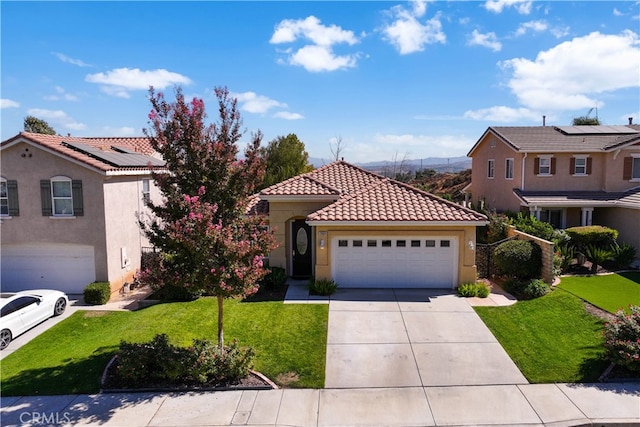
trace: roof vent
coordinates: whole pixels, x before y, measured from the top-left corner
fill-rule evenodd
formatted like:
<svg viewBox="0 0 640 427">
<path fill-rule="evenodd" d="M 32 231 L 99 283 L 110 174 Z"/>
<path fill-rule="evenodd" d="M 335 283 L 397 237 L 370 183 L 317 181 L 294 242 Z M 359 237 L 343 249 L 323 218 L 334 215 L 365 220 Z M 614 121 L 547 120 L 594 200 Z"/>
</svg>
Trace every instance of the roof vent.
<svg viewBox="0 0 640 427">
<path fill-rule="evenodd" d="M 542 117 L 543 121 L 542 122 L 542 126 L 546 126 L 546 115 L 543 115 Z"/>
<path fill-rule="evenodd" d="M 633 117 L 628 117 L 628 124 L 631 125 L 633 124 Z"/>
</svg>

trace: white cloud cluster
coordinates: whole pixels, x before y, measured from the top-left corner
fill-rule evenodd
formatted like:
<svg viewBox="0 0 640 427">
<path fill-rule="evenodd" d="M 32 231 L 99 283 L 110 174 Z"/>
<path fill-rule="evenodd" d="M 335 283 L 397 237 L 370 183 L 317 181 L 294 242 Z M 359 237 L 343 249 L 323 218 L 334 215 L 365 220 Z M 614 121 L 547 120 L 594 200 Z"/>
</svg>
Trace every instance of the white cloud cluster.
<svg viewBox="0 0 640 427">
<path fill-rule="evenodd" d="M 43 96 L 45 100 L 54 101 L 64 100 L 67 101 L 77 101 L 78 97 L 75 95 L 67 92 L 63 87 L 59 86 L 55 86 L 54 91 L 55 89 L 55 94 Z"/>
<path fill-rule="evenodd" d="M 53 110 L 35 108 L 27 110 L 27 114 L 47 121 L 55 127 L 61 126 L 66 129 L 75 130 L 82 130 L 86 128 L 85 124 L 76 121 L 65 112 L 61 110 Z"/>
<path fill-rule="evenodd" d="M 502 13 L 503 10 L 510 7 L 514 7 L 519 14 L 526 15 L 530 14 L 533 2 L 530 0 L 487 0 L 484 6 L 488 10 L 494 13 Z"/>
<path fill-rule="evenodd" d="M 502 48 L 502 43 L 498 40 L 496 35 L 493 31 L 485 34 L 480 33 L 478 30 L 473 30 L 473 31 L 468 41 L 468 45 L 473 46 L 480 46 L 489 48 L 495 52 L 499 52 Z"/>
<path fill-rule="evenodd" d="M 277 44 L 294 43 L 300 41 L 311 42 L 297 49 L 291 48 L 284 51 L 286 62 L 292 65 L 301 66 L 307 70 L 312 72 L 333 71 L 341 69 L 355 67 L 358 57 L 358 53 L 342 55 L 336 54 L 333 45 L 346 43 L 350 46 L 357 44 L 359 40 L 352 31 L 345 30 L 336 25 L 324 26 L 316 16 L 310 16 L 304 19 L 296 20 L 286 19 L 277 24 L 270 40 L 270 44 Z"/>
<path fill-rule="evenodd" d="M 4 98 L 0 99 L 0 109 L 11 108 L 15 108 L 19 107 L 19 103 L 9 99 Z"/>
<path fill-rule="evenodd" d="M 550 26 L 546 20 L 536 20 L 522 23 L 515 32 L 514 35 L 517 37 L 523 36 L 529 33 L 541 33 L 547 31 L 549 31 L 554 37 L 559 38 L 566 36 L 569 32 L 568 27 L 554 26 Z"/>
<path fill-rule="evenodd" d="M 236 93 L 230 93 L 231 96 L 237 99 L 241 110 L 257 114 L 265 114 L 275 108 L 284 109 L 289 108 L 287 104 L 272 99 L 263 95 L 259 95 L 254 92 L 248 91 L 250 92 Z M 280 118 L 287 120 L 296 120 L 304 118 L 301 114 L 281 110 L 273 114 L 273 117 Z"/>
<path fill-rule="evenodd" d="M 499 66 L 505 71 L 511 73 L 507 85 L 516 97 L 520 106 L 516 108 L 499 106 L 467 111 L 464 116 L 471 119 L 501 122 L 515 122 L 521 120 L 539 120 L 542 114 L 546 114 L 550 119 L 555 112 L 579 110 L 593 107 L 597 104 L 602 107 L 601 94 L 632 88 L 639 88 L 640 62 L 640 40 L 638 34 L 628 30 L 616 35 L 607 35 L 596 32 L 561 43 L 545 51 L 539 52 L 535 59 L 515 58 L 500 62 Z"/>
<path fill-rule="evenodd" d="M 388 13 L 393 17 L 393 21 L 384 26 L 381 30 L 385 39 L 393 45 L 400 54 L 404 55 L 413 53 L 423 51 L 427 44 L 446 43 L 446 35 L 442 30 L 442 26 L 439 16 L 436 16 L 423 22 L 420 20 L 426 13 L 426 3 L 423 1 L 415 1 L 411 3 L 412 8 L 408 9 L 402 6 L 394 6 Z"/>
<path fill-rule="evenodd" d="M 90 74 L 85 77 L 85 81 L 100 84 L 103 92 L 113 96 L 125 98 L 130 98 L 130 91 L 137 90 L 147 90 L 151 85 L 156 89 L 163 89 L 171 85 L 190 85 L 192 82 L 189 78 L 178 73 L 168 71 L 164 69 L 160 69 L 143 71 L 137 68 L 132 69 L 128 68 L 117 68 L 105 73 L 101 73 Z"/>
<path fill-rule="evenodd" d="M 86 63 L 83 61 L 79 59 L 75 59 L 68 56 L 64 54 L 57 52 L 52 52 L 53 55 L 57 57 L 60 61 L 81 67 L 90 67 L 91 65 Z"/>
</svg>

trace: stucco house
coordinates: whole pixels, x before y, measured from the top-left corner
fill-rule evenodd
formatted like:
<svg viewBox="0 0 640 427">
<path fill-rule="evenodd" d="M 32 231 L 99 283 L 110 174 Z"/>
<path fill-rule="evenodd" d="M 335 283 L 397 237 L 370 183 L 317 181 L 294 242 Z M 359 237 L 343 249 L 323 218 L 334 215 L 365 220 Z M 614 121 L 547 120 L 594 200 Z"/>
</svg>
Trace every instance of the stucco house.
<svg viewBox="0 0 640 427">
<path fill-rule="evenodd" d="M 58 289 L 70 293 L 81 293 L 86 285 L 94 281 L 109 281 L 113 293 L 122 288 L 124 283 L 131 282 L 136 271 L 140 266 L 142 248 L 149 245 L 137 226 L 138 215 L 145 215 L 144 199 L 160 197 L 150 176 L 149 166 L 162 169 L 164 162 L 156 157 L 147 138 L 84 138 L 23 132 L 0 144 L 1 165 L 0 178 L 1 290 L 44 288 Z"/>
<path fill-rule="evenodd" d="M 343 161 L 336 161 L 310 172 L 292 178 L 264 189 L 254 199 L 253 209 L 265 215 L 281 245 L 269 255 L 269 266 L 286 268 L 288 276 L 335 280 L 342 287 L 452 288 L 462 283 L 476 281 L 475 250 L 476 227 L 486 224 L 486 217 L 476 212 L 394 180 L 380 176 Z"/>
<path fill-rule="evenodd" d="M 489 127 L 467 154 L 472 160 L 472 182 L 466 189 L 468 202 L 481 205 L 488 210 L 505 211 L 526 211 L 558 228 L 597 224 L 617 229 L 620 234 L 619 239 L 640 249 L 640 126 L 631 124 L 631 119 L 628 126 L 549 126 L 525 127 Z"/>
</svg>

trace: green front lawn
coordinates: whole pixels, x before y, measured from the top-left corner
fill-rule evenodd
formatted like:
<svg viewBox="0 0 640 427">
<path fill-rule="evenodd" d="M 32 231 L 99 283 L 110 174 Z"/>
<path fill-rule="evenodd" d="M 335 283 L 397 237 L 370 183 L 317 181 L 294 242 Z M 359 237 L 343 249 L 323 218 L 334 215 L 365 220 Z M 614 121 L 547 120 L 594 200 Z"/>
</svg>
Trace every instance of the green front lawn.
<svg viewBox="0 0 640 427">
<path fill-rule="evenodd" d="M 139 342 L 149 340 L 158 333 L 166 333 L 174 344 L 189 345 L 193 338 L 206 338 L 217 341 L 217 306 L 214 298 L 202 298 L 193 302 L 161 304 L 133 312 L 108 312 L 80 311 L 52 328 L 2 360 L 0 371 L 2 395 L 34 395 L 94 393 L 99 390 L 100 378 L 108 361 L 116 351 L 121 340 Z M 295 379 L 288 386 L 318 388 L 324 387 L 324 379 L 328 310 L 328 305 L 312 304 L 304 305 L 284 304 L 280 301 L 256 302 L 243 302 L 228 299 L 225 303 L 225 341 L 237 339 L 241 345 L 253 347 L 256 353 L 255 368 L 275 381 L 279 375 Z"/>
<path fill-rule="evenodd" d="M 581 277 L 575 276 L 562 278 L 559 287 L 598 307 L 611 313 L 615 313 L 618 309 L 624 309 L 629 313 L 629 305 L 640 305 L 640 272 L 629 272 L 617 274 Z"/>
<path fill-rule="evenodd" d="M 543 297 L 528 301 L 520 301 L 514 305 L 506 307 L 475 307 L 476 311 L 527 379 L 533 383 L 562 382 L 589 382 L 596 381 L 608 364 L 604 357 L 604 351 L 602 334 L 604 321 L 587 313 L 581 299 L 561 289 L 557 289 Z"/>
</svg>

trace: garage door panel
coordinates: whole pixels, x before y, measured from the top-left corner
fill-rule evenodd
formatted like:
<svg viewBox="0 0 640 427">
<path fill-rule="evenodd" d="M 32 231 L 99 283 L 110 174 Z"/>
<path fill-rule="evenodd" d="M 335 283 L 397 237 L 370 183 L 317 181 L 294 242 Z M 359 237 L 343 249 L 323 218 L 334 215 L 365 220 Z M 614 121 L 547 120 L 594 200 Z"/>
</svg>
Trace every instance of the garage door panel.
<svg viewBox="0 0 640 427">
<path fill-rule="evenodd" d="M 452 236 L 430 237 L 410 237 L 400 236 L 391 238 L 387 237 L 372 236 L 370 237 L 341 237 L 332 241 L 332 274 L 337 283 L 343 287 L 386 287 L 451 288 L 455 285 L 457 277 L 457 238 Z M 362 246 L 354 245 L 354 241 L 362 241 Z M 376 244 L 372 245 L 373 240 Z"/>
</svg>

